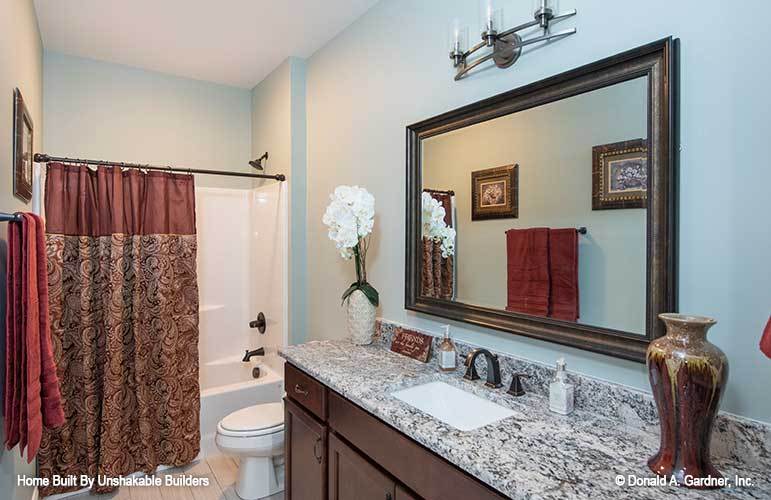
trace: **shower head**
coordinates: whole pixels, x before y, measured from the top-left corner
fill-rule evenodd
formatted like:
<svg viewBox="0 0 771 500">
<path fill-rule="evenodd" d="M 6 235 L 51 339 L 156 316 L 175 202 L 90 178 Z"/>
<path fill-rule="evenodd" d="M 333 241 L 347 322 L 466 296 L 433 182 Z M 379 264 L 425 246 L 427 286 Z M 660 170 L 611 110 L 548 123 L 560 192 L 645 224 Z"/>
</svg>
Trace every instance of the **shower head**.
<svg viewBox="0 0 771 500">
<path fill-rule="evenodd" d="M 262 156 L 257 159 L 248 162 L 254 168 L 258 170 L 264 170 L 262 163 L 263 160 L 267 160 L 268 158 L 268 152 L 265 152 Z"/>
</svg>

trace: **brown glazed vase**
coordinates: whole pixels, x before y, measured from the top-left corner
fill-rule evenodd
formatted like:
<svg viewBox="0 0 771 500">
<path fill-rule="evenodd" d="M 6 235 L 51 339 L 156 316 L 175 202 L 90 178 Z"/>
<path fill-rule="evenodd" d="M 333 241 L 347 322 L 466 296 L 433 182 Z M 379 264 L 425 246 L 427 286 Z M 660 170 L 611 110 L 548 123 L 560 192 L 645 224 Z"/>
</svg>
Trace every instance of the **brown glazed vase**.
<svg viewBox="0 0 771 500">
<path fill-rule="evenodd" d="M 657 474 L 669 477 L 674 476 L 679 485 L 702 489 L 713 489 L 709 482 L 689 480 L 709 477 L 717 479 L 722 477 L 712 464 L 710 458 L 710 443 L 712 430 L 728 374 L 728 362 L 724 353 L 717 347 L 706 340 L 707 330 L 717 322 L 711 318 L 676 314 L 660 314 L 659 318 L 665 323 L 667 331 L 666 335 L 651 342 L 647 351 L 647 363 L 652 391 L 657 405 L 661 430 L 660 449 L 648 462 L 649 468 Z"/>
</svg>

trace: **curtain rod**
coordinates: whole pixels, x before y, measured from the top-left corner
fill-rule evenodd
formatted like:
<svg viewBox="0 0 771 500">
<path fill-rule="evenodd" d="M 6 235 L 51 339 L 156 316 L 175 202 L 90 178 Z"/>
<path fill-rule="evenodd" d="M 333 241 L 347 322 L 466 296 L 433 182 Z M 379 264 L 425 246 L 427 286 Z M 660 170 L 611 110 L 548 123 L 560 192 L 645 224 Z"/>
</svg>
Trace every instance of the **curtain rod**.
<svg viewBox="0 0 771 500">
<path fill-rule="evenodd" d="M 123 168 L 185 173 L 196 174 L 217 175 L 237 177 L 272 179 L 282 182 L 286 180 L 285 174 L 261 174 L 245 173 L 230 171 L 223 171 L 167 166 L 161 166 L 145 164 L 118 162 L 102 160 L 93 160 L 74 158 L 51 156 L 47 154 L 35 153 L 33 158 L 35 163 L 42 163 L 57 162 L 75 164 L 81 164 L 103 166 L 110 166 Z"/>
<path fill-rule="evenodd" d="M 22 221 L 22 217 L 20 214 L 16 213 L 8 213 L 0 212 L 0 222 L 20 222 Z"/>
<path fill-rule="evenodd" d="M 455 192 L 452 190 L 443 190 L 427 188 L 423 188 L 424 193 L 425 192 L 441 194 L 447 194 L 451 196 L 455 196 Z"/>
</svg>

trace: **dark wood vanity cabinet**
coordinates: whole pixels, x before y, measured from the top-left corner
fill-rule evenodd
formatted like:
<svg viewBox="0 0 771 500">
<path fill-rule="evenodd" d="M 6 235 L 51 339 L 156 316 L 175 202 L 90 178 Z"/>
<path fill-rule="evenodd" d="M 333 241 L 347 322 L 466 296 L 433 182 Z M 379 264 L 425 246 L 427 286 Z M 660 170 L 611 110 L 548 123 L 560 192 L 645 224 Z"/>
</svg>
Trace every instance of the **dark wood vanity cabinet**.
<svg viewBox="0 0 771 500">
<path fill-rule="evenodd" d="M 396 485 L 395 481 L 368 462 L 365 458 L 334 435 L 330 435 L 328 453 L 329 459 L 329 500 L 353 500 L 368 499 L 393 500 L 396 493 Z"/>
<path fill-rule="evenodd" d="M 286 396 L 285 401 L 285 495 L 288 500 L 356 500 L 362 499 L 385 500 L 433 500 L 506 498 L 500 494 L 328 388 L 291 364 L 285 363 Z"/>
<path fill-rule="evenodd" d="M 419 500 L 419 497 L 415 496 L 403 488 L 399 485 L 396 485 L 396 489 L 395 500 Z"/>
<path fill-rule="evenodd" d="M 307 412 L 290 400 L 285 400 L 285 489 L 286 497 L 301 500 L 313 500 L 326 498 L 327 484 L 327 462 L 328 458 L 327 449 L 328 431 L 326 426 L 318 422 Z"/>
<path fill-rule="evenodd" d="M 289 364 L 285 364 L 285 384 L 287 396 L 291 398 L 312 414 L 322 422 L 326 422 L 327 414 L 327 408 L 326 387 L 300 370 Z"/>
</svg>

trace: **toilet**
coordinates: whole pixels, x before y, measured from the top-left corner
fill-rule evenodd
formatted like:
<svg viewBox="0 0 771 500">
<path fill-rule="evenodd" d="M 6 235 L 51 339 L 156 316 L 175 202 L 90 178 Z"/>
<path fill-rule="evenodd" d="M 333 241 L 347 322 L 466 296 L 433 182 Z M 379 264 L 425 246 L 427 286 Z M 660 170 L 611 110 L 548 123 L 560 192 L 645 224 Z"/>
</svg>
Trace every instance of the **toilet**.
<svg viewBox="0 0 771 500">
<path fill-rule="evenodd" d="M 255 500 L 267 497 L 283 490 L 284 460 L 284 413 L 283 402 L 253 405 L 239 410 L 226 416 L 218 423 L 215 441 L 220 451 L 227 455 L 239 458 L 239 471 L 235 489 L 239 497 L 245 500 Z"/>
</svg>

